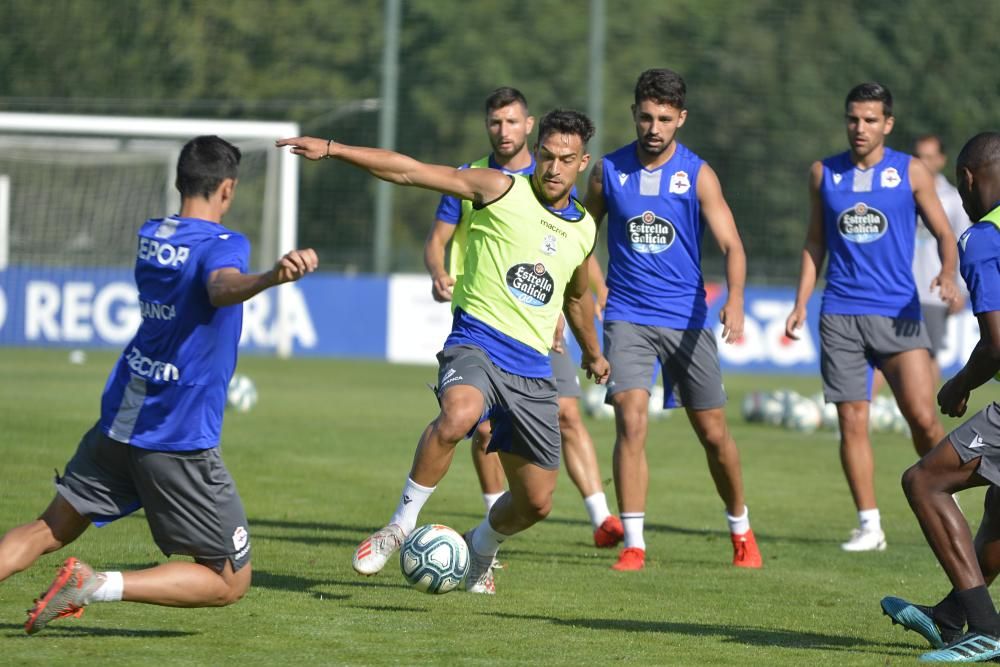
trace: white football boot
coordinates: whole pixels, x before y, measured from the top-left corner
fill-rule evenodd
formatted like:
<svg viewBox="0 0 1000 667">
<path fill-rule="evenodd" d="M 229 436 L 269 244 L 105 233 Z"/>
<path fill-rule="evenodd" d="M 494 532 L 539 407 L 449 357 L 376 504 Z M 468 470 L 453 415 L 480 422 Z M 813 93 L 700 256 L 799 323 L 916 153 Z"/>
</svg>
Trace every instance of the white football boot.
<svg viewBox="0 0 1000 667">
<path fill-rule="evenodd" d="M 353 555 L 353 568 L 360 574 L 368 576 L 376 574 L 383 569 L 389 559 L 401 546 L 405 538 L 402 529 L 393 523 L 374 533 L 359 544 Z"/>
<path fill-rule="evenodd" d="M 465 579 L 465 591 L 472 593 L 495 595 L 494 569 L 496 561 L 494 557 L 479 555 L 473 548 L 471 542 L 472 531 L 468 531 L 464 537 L 468 547 L 470 557 L 469 564 L 469 569 Z"/>
<path fill-rule="evenodd" d="M 859 528 L 852 530 L 850 539 L 846 542 L 841 544 L 841 548 L 845 551 L 852 552 L 877 551 L 884 551 L 887 545 L 884 532 L 880 529 L 873 529 L 865 530 Z"/>
</svg>

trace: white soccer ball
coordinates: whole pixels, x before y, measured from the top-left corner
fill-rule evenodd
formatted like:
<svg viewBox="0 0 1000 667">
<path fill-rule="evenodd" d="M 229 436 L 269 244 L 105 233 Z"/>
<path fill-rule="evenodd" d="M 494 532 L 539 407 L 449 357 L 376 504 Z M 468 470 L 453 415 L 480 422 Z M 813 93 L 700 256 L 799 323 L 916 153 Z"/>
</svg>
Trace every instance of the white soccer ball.
<svg viewBox="0 0 1000 667">
<path fill-rule="evenodd" d="M 751 391 L 744 395 L 741 407 L 743 419 L 748 422 L 758 422 L 763 421 L 763 413 L 764 403 L 766 396 L 765 392 L 757 391 Z"/>
<path fill-rule="evenodd" d="M 891 432 L 893 429 L 893 423 L 895 419 L 893 408 L 893 401 L 882 396 L 876 396 L 874 400 L 870 403 L 869 418 L 870 429 L 874 432 L 879 433 Z"/>
<path fill-rule="evenodd" d="M 601 419 L 614 418 L 614 407 L 605 403 L 606 391 L 605 385 L 594 385 L 585 391 L 583 397 L 583 407 L 585 414 L 591 417 Z"/>
<path fill-rule="evenodd" d="M 256 404 L 258 400 L 258 395 L 257 390 L 253 382 L 248 376 L 240 374 L 234 374 L 229 382 L 227 393 L 227 406 L 240 413 L 245 413 L 251 410 Z"/>
<path fill-rule="evenodd" d="M 822 410 L 811 398 L 800 397 L 790 402 L 786 409 L 783 424 L 787 428 L 801 432 L 810 433 L 818 429 L 822 422 Z"/>
<path fill-rule="evenodd" d="M 835 403 L 830 402 L 822 404 L 822 419 L 821 424 L 822 428 L 835 431 L 839 431 L 839 414 Z"/>
<path fill-rule="evenodd" d="M 428 524 L 418 528 L 411 533 L 404 542 L 400 550 L 400 568 L 405 579 L 417 590 L 432 594 L 442 594 L 454 590 L 461 584 L 469 569 L 470 554 L 464 538 L 454 530 L 446 526 L 437 524 Z"/>
<path fill-rule="evenodd" d="M 787 392 L 764 393 L 761 406 L 761 420 L 765 423 L 774 426 L 780 426 L 783 420 L 785 411 L 785 399 Z"/>
</svg>

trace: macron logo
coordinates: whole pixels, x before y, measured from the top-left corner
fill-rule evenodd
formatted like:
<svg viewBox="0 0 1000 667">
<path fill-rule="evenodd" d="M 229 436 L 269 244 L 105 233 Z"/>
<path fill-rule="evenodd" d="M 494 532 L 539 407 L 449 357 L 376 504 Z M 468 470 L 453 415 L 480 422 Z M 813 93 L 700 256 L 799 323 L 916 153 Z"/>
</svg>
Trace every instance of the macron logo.
<svg viewBox="0 0 1000 667">
<path fill-rule="evenodd" d="M 986 444 L 980 434 L 976 433 L 975 439 L 968 445 L 970 449 L 977 449 L 982 447 Z"/>
<path fill-rule="evenodd" d="M 617 175 L 620 183 L 620 186 L 624 186 L 628 178 L 628 174 L 624 173 L 621 173 Z"/>
<path fill-rule="evenodd" d="M 221 234 L 217 237 L 223 240 L 227 240 L 230 238 L 231 234 L 227 234 Z"/>
<path fill-rule="evenodd" d="M 408 495 L 404 495 L 402 499 L 405 506 L 406 505 L 413 501 L 412 500 Z"/>
</svg>

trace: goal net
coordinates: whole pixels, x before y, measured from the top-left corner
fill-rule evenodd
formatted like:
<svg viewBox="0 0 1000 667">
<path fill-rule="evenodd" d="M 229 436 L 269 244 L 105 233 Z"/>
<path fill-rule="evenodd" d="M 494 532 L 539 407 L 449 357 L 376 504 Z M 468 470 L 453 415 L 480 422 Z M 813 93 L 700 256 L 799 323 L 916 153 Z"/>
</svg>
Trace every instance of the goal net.
<svg viewBox="0 0 1000 667">
<path fill-rule="evenodd" d="M 298 124 L 271 122 L 0 113 L 0 344 L 67 344 L 101 346 L 121 343 L 124 331 L 104 337 L 100 327 L 82 326 L 94 334 L 90 339 L 65 330 L 66 308 L 88 310 L 90 316 L 114 320 L 115 312 L 94 313 L 98 294 L 107 281 L 119 281 L 123 273 L 129 278 L 135 259 L 135 231 L 146 220 L 178 213 L 180 198 L 174 186 L 176 161 L 184 142 L 197 135 L 214 134 L 234 143 L 242 152 L 237 195 L 224 223 L 248 236 L 252 244 L 252 270 L 268 269 L 279 255 L 296 245 L 298 161 L 288 152 L 274 149 L 275 138 L 298 135 Z M 275 295 L 275 351 L 287 355 L 291 349 L 281 334 L 282 288 Z M 123 315 L 120 329 L 138 326 L 137 318 Z M 51 313 L 57 313 L 59 324 L 52 325 Z M 66 289 L 73 291 L 74 302 L 66 298 Z"/>
</svg>

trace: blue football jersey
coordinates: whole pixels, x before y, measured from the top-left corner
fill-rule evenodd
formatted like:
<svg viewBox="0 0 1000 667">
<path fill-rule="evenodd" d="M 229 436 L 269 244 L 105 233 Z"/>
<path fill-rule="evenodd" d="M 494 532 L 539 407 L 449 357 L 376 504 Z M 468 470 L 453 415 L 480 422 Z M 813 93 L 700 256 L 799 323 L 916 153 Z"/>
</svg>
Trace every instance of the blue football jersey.
<svg viewBox="0 0 1000 667">
<path fill-rule="evenodd" d="M 823 174 L 820 190 L 823 208 L 824 235 L 829 261 L 821 309 L 822 313 L 850 315 L 880 315 L 921 320 L 919 300 L 912 270 L 917 219 L 917 210 L 908 174 L 911 156 L 886 148 L 882 161 L 870 168 L 862 170 L 851 161 L 849 151 L 822 160 Z"/>
<path fill-rule="evenodd" d="M 701 243 L 704 227 L 697 195 L 697 178 L 704 160 L 678 142 L 675 151 L 665 164 L 653 170 L 646 170 L 638 160 L 636 143 L 633 142 L 603 157 L 603 190 L 607 209 L 609 260 L 607 278 L 609 293 L 605 318 L 677 329 L 700 329 L 705 327 L 707 307 L 701 264 Z"/>
<path fill-rule="evenodd" d="M 962 276 L 968 286 L 972 310 L 976 314 L 1000 310 L 1000 225 L 1000 208 L 987 215 L 996 218 L 998 222 L 993 222 L 985 218 L 965 231 L 959 239 L 960 268 Z"/>
<path fill-rule="evenodd" d="M 107 380 L 101 402 L 100 428 L 112 439 L 146 449 L 165 451 L 183 451 L 210 448 L 218 445 L 228 383 L 235 367 L 243 313 L 242 303 L 218 308 L 211 305 L 205 285 L 214 270 L 230 267 L 247 272 L 250 246 L 246 237 L 217 223 L 191 218 L 174 217 L 147 221 L 138 232 L 135 274 L 142 320 L 136 335 L 126 347 Z"/>
</svg>

